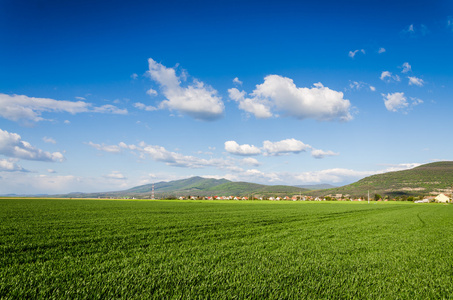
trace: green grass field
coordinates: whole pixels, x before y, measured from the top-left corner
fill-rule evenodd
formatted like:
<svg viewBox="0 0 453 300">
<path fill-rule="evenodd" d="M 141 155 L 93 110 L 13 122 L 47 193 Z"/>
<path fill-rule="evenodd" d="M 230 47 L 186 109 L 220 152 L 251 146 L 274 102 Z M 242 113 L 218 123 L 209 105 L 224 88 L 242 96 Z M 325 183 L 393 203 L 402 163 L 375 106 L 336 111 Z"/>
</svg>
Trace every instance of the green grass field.
<svg viewBox="0 0 453 300">
<path fill-rule="evenodd" d="M 262 202 L 154 201 L 9 199 L 0 199 L 0 298 L 80 298 L 98 299 L 103 298 L 240 298 L 317 299 L 321 298 L 392 299 L 447 299 L 453 296 L 453 206 L 437 204 L 379 203 L 346 203 Z"/>
</svg>

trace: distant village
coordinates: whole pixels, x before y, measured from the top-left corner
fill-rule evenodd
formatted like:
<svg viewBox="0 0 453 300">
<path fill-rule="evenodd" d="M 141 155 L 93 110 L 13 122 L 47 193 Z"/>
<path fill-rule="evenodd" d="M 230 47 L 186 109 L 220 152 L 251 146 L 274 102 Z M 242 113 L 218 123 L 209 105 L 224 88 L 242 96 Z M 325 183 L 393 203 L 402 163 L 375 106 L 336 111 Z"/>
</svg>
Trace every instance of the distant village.
<svg viewBox="0 0 453 300">
<path fill-rule="evenodd" d="M 396 198 L 391 198 L 387 196 L 382 198 L 378 195 L 368 199 L 368 197 L 362 197 L 356 198 L 349 195 L 337 194 L 333 195 L 329 195 L 322 197 L 316 197 L 300 195 L 286 196 L 269 197 L 251 196 L 250 197 L 244 196 L 180 196 L 176 199 L 183 200 L 258 200 L 281 201 L 360 201 L 385 201 L 383 202 L 392 201 L 412 201 L 415 203 L 449 203 L 453 200 L 451 198 L 442 193 L 436 196 L 418 197 L 408 197 L 404 199 Z M 137 199 L 134 197 L 124 197 L 124 199 Z"/>
</svg>

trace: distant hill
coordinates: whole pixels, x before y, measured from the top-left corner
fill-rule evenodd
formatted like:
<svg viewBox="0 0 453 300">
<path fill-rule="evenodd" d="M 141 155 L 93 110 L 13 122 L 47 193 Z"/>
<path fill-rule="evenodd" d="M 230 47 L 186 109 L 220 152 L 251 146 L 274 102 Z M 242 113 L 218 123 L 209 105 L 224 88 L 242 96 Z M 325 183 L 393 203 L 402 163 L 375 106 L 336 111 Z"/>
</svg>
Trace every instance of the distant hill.
<svg viewBox="0 0 453 300">
<path fill-rule="evenodd" d="M 192 178 L 166 182 L 159 182 L 154 184 L 154 193 L 156 198 L 172 198 L 182 196 L 250 196 L 252 195 L 265 197 L 274 196 L 289 196 L 296 194 L 307 192 L 307 189 L 292 186 L 278 185 L 266 185 L 244 182 L 234 182 L 224 179 L 217 179 L 197 177 L 190 177 Z M 122 191 L 99 193 L 73 193 L 65 195 L 57 195 L 64 197 L 127 197 L 150 198 L 152 194 L 152 183 L 135 187 Z"/>
<path fill-rule="evenodd" d="M 317 184 L 315 185 L 296 185 L 295 187 L 311 190 L 319 190 L 326 189 L 335 188 L 337 187 L 329 184 Z"/>
<path fill-rule="evenodd" d="M 376 193 L 383 196 L 388 195 L 392 197 L 403 196 L 411 196 L 435 194 L 442 192 L 451 193 L 453 182 L 453 161 L 442 161 L 423 165 L 407 170 L 391 172 L 370 176 L 362 179 L 354 183 L 341 187 L 312 192 L 311 194 L 316 195 L 341 194 L 349 194 L 352 196 L 366 196 L 369 190 L 373 197 Z"/>
</svg>

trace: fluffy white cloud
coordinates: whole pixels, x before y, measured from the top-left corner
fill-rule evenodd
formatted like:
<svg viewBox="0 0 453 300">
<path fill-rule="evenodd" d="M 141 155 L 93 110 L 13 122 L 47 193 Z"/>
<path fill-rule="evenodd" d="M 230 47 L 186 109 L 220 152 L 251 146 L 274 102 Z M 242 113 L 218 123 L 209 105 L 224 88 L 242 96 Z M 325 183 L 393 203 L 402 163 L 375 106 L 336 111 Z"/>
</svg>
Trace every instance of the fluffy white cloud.
<svg viewBox="0 0 453 300">
<path fill-rule="evenodd" d="M 134 80 L 138 78 L 138 74 L 134 73 L 129 77 L 132 77 L 130 78 Z"/>
<path fill-rule="evenodd" d="M 152 89 L 147 90 L 146 93 L 147 95 L 152 96 L 156 96 L 158 95 L 157 91 L 151 88 Z"/>
<path fill-rule="evenodd" d="M 390 111 L 395 112 L 401 109 L 405 109 L 408 105 L 407 99 L 402 92 L 400 93 L 396 92 L 397 93 L 392 93 L 386 94 L 388 95 L 382 94 L 384 98 L 385 107 Z"/>
<path fill-rule="evenodd" d="M 329 121 L 336 120 L 347 121 L 353 119 L 349 111 L 351 106 L 349 100 L 343 99 L 343 93 L 335 91 L 323 86 L 321 83 L 314 84 L 314 88 L 298 88 L 294 83 L 292 79 L 276 75 L 269 75 L 265 77 L 263 84 L 257 85 L 255 90 L 247 97 L 244 91 L 241 92 L 234 88 L 229 90 L 230 98 L 235 101 L 239 102 L 239 108 L 253 114 L 258 118 L 268 118 L 273 116 L 273 111 L 282 113 L 287 116 L 299 119 L 313 119 L 321 121 Z"/>
<path fill-rule="evenodd" d="M 235 77 L 233 80 L 233 83 L 240 85 L 241 85 L 244 83 L 237 78 L 239 77 Z"/>
<path fill-rule="evenodd" d="M 386 52 L 386 49 L 382 47 L 380 49 L 379 47 L 378 53 L 380 54 Z"/>
<path fill-rule="evenodd" d="M 224 109 L 224 105 L 220 97 L 217 96 L 217 91 L 211 87 L 207 86 L 202 82 L 194 80 L 193 84 L 182 88 L 180 78 L 176 74 L 175 69 L 166 67 L 150 58 L 148 59 L 149 69 L 148 73 L 151 78 L 159 84 L 166 99 L 157 106 L 161 109 L 175 110 L 199 120 L 214 120 L 223 116 Z"/>
<path fill-rule="evenodd" d="M 407 73 L 411 71 L 411 66 L 408 62 L 404 62 L 406 63 L 403 63 L 402 67 L 401 65 L 402 71 L 400 72 L 404 73 Z"/>
<path fill-rule="evenodd" d="M 359 52 L 365 54 L 365 50 L 364 49 L 360 49 L 360 50 L 349 51 L 348 56 L 352 58 L 354 58 L 357 53 Z"/>
<path fill-rule="evenodd" d="M 261 165 L 261 164 L 257 159 L 249 157 L 243 159 L 242 158 L 241 163 L 246 165 L 257 166 Z"/>
<path fill-rule="evenodd" d="M 14 158 L 30 160 L 41 161 L 57 162 L 61 162 L 65 159 L 62 153 L 58 152 L 50 153 L 36 148 L 26 141 L 22 141 L 21 136 L 15 133 L 10 133 L 6 131 L 0 129 L 0 154 L 10 157 Z"/>
<path fill-rule="evenodd" d="M 409 85 L 423 86 L 424 85 L 424 81 L 420 78 L 414 77 L 410 77 L 409 75 L 408 80 L 409 78 Z"/>
<path fill-rule="evenodd" d="M 266 155 L 277 155 L 293 153 L 297 153 L 304 152 L 312 148 L 310 145 L 307 145 L 300 141 L 293 138 L 292 139 L 288 139 L 276 142 L 272 142 L 267 140 L 263 142 L 263 151 L 264 149 Z"/>
<path fill-rule="evenodd" d="M 376 91 L 376 88 L 375 87 L 370 85 L 369 87 L 371 91 L 374 91 L 372 92 Z"/>
<path fill-rule="evenodd" d="M 28 172 L 28 171 L 22 168 L 22 167 L 15 163 L 16 162 L 12 159 L 0 159 L 0 172 Z"/>
<path fill-rule="evenodd" d="M 397 75 L 392 75 L 392 73 L 388 71 L 383 71 L 381 74 L 380 79 L 384 81 L 389 82 L 393 80 L 399 82 L 401 80 L 399 76 Z"/>
<path fill-rule="evenodd" d="M 261 154 L 261 150 L 253 145 L 246 144 L 240 145 L 235 141 L 227 141 L 223 144 L 225 145 L 225 150 L 230 153 L 232 154 L 246 156 L 257 155 Z"/>
<path fill-rule="evenodd" d="M 55 100 L 47 98 L 36 98 L 23 95 L 9 95 L 0 93 L 0 117 L 14 121 L 25 120 L 30 120 L 35 122 L 45 120 L 41 115 L 44 112 L 65 112 L 73 114 L 85 112 L 107 113 L 120 114 L 127 114 L 127 109 L 120 109 L 111 105 L 106 105 L 99 107 L 95 107 L 90 103 L 82 101 L 75 101 Z"/>
<path fill-rule="evenodd" d="M 318 149 L 313 149 L 311 152 L 311 154 L 314 158 L 321 159 L 327 156 L 336 156 L 340 154 L 335 152 L 328 150 L 330 151 L 326 151 Z"/>
<path fill-rule="evenodd" d="M 266 99 L 252 98 L 245 98 L 247 92 L 243 91 L 239 91 L 237 88 L 232 88 L 228 90 L 230 98 L 235 101 L 239 103 L 239 108 L 247 112 L 254 114 L 256 118 L 268 118 L 272 117 L 271 107 L 272 103 Z"/>
</svg>

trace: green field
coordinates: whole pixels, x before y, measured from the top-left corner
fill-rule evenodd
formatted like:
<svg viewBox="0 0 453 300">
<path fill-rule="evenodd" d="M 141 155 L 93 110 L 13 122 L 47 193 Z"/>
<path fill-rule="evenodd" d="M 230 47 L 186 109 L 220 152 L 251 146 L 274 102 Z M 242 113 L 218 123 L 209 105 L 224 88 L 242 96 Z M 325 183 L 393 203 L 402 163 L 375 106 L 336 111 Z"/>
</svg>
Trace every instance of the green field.
<svg viewBox="0 0 453 300">
<path fill-rule="evenodd" d="M 345 298 L 368 299 L 447 299 L 453 296 L 453 206 L 437 204 L 379 203 L 331 203 L 280 202 L 154 201 L 9 199 L 0 199 L 0 298 L 91 298 L 213 298 L 334 299 Z"/>
</svg>

